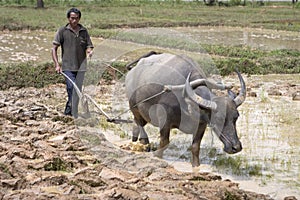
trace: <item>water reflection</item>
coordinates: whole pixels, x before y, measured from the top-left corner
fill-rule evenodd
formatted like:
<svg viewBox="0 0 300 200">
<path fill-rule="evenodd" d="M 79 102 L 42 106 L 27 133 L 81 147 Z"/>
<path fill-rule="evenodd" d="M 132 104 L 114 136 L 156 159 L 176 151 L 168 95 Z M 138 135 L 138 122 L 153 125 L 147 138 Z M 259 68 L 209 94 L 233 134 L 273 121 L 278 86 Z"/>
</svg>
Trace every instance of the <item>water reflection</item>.
<svg viewBox="0 0 300 200">
<path fill-rule="evenodd" d="M 300 161 L 300 151 L 299 147 L 300 143 L 300 139 L 298 135 L 300 131 L 300 126 L 299 122 L 300 116 L 300 102 L 294 101 L 287 97 L 276 98 L 272 97 L 263 102 L 260 100 L 250 98 L 241 108 L 241 116 L 239 120 L 239 130 L 244 148 L 241 155 L 247 158 L 249 164 L 258 164 L 262 166 L 262 177 L 256 177 L 262 186 L 266 186 L 275 182 L 281 185 L 282 189 L 290 189 L 295 190 L 291 193 L 300 197 L 300 175 L 299 177 L 300 167 L 299 165 Z"/>
</svg>

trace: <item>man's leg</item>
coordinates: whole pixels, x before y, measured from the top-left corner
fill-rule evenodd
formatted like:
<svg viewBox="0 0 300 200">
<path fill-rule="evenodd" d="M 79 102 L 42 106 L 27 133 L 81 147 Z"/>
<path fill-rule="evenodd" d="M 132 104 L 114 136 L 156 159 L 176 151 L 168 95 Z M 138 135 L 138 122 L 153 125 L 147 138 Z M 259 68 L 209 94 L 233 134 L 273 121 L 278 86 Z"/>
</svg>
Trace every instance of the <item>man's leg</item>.
<svg viewBox="0 0 300 200">
<path fill-rule="evenodd" d="M 69 79 L 68 78 L 64 78 L 66 79 L 66 86 L 68 97 L 68 101 L 67 101 L 64 113 L 66 115 L 70 115 L 71 117 L 72 113 L 72 107 L 73 85 Z M 71 80 L 75 82 L 76 76 L 77 75 L 70 71 L 64 71 L 64 72 Z"/>
</svg>

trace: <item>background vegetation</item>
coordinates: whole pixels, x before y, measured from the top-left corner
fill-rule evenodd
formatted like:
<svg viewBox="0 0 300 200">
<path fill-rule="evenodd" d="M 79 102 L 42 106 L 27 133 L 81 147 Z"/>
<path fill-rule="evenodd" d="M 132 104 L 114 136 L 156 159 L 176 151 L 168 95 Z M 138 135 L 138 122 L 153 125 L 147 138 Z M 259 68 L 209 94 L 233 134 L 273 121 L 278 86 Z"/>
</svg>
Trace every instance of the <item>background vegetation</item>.
<svg viewBox="0 0 300 200">
<path fill-rule="evenodd" d="M 133 1 L 103 0 L 75 0 L 69 1 L 45 0 L 45 9 L 36 9 L 37 0 L 0 0 L 0 31 L 39 30 L 56 31 L 58 27 L 66 23 L 66 10 L 72 7 L 77 7 L 81 9 L 83 13 L 81 21 L 89 30 L 90 34 L 95 37 L 101 37 L 105 38 L 112 37 L 125 28 L 158 27 L 199 26 L 203 25 L 210 26 L 231 26 L 261 28 L 276 30 L 293 31 L 300 32 L 300 8 L 299 3 L 292 4 L 292 2 L 280 3 L 275 3 L 259 1 L 248 1 L 232 0 L 220 2 L 212 6 L 207 6 L 203 1 L 188 1 L 172 0 L 159 1 L 137 0 Z M 266 51 L 251 48 L 244 46 L 234 46 L 206 45 L 203 47 L 212 57 L 217 67 L 224 76 L 232 72 L 232 67 L 239 66 L 241 71 L 248 74 L 285 73 L 300 73 L 300 52 L 297 50 L 288 50 Z M 44 86 L 46 80 L 50 83 L 61 81 L 51 76 L 57 76 L 50 70 L 45 70 L 49 72 L 49 77 L 39 77 L 39 70 L 48 68 L 50 63 L 23 63 L 21 64 L 0 64 L 0 74 L 3 80 L 7 80 L 13 78 L 17 75 L 22 77 L 23 80 L 18 87 L 25 86 L 33 86 L 40 87 Z M 28 73 L 36 73 L 35 81 L 29 79 Z M 9 81 L 0 88 L 5 89 L 11 86 Z M 118 63 L 120 70 L 128 63 Z M 172 44 L 168 44 L 176 47 L 176 43 Z M 125 36 L 122 40 L 127 40 Z"/>
<path fill-rule="evenodd" d="M 45 9 L 36 9 L 36 0 L 1 0 L 0 14 L 1 12 L 0 30 L 12 30 L 29 29 L 34 30 L 45 29 L 51 31 L 56 31 L 58 25 L 66 24 L 66 10 L 74 6 L 78 7 L 82 10 L 83 14 L 81 21 L 92 31 L 92 36 L 102 36 L 106 32 L 102 29 L 125 28 L 152 27 L 198 26 L 200 25 L 223 26 L 234 26 L 247 27 L 266 28 L 279 30 L 300 31 L 300 21 L 299 17 L 300 11 L 300 3 L 295 4 L 289 3 L 274 3 L 266 2 L 264 6 L 260 6 L 259 1 L 247 1 L 247 6 L 207 6 L 201 1 L 186 1 L 176 0 L 172 1 L 168 0 L 162 1 L 136 0 L 132 1 L 102 0 L 88 0 L 61 1 L 53 0 L 45 1 Z"/>
</svg>

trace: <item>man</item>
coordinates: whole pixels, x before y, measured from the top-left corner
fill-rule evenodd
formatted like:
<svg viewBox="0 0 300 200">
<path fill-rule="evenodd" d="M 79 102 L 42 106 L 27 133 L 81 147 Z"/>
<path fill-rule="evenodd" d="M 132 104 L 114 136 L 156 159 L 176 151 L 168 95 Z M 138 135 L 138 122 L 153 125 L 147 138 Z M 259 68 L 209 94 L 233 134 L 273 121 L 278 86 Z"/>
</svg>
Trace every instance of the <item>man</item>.
<svg viewBox="0 0 300 200">
<path fill-rule="evenodd" d="M 87 67 L 87 56 L 91 57 L 93 53 L 93 45 L 88 32 L 87 29 L 80 24 L 79 23 L 81 16 L 81 12 L 76 8 L 71 8 L 67 13 L 67 18 L 69 22 L 66 26 L 61 27 L 57 32 L 53 41 L 52 56 L 55 66 L 55 70 L 59 73 L 63 72 L 66 75 L 74 82 L 75 82 L 79 89 L 82 90 L 83 81 L 85 72 Z M 73 85 L 70 80 L 66 77 L 66 83 L 68 96 L 68 100 L 66 104 L 64 114 L 72 116 L 76 119 L 78 116 L 78 109 L 79 97 L 73 89 Z M 61 45 L 62 63 L 61 67 L 58 61 L 58 49 Z"/>
</svg>

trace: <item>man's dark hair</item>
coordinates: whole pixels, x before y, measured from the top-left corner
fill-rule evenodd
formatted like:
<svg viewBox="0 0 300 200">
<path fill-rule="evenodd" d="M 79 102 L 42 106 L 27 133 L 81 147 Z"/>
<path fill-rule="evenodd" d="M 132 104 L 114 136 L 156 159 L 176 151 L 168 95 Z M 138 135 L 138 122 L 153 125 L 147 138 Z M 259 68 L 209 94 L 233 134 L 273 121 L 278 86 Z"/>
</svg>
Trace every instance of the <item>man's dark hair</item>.
<svg viewBox="0 0 300 200">
<path fill-rule="evenodd" d="M 70 8 L 72 9 L 68 10 L 67 14 L 67 18 L 71 17 L 70 16 L 70 13 L 73 12 L 77 14 L 80 20 L 81 16 L 81 11 L 79 9 L 75 8 Z"/>
</svg>

